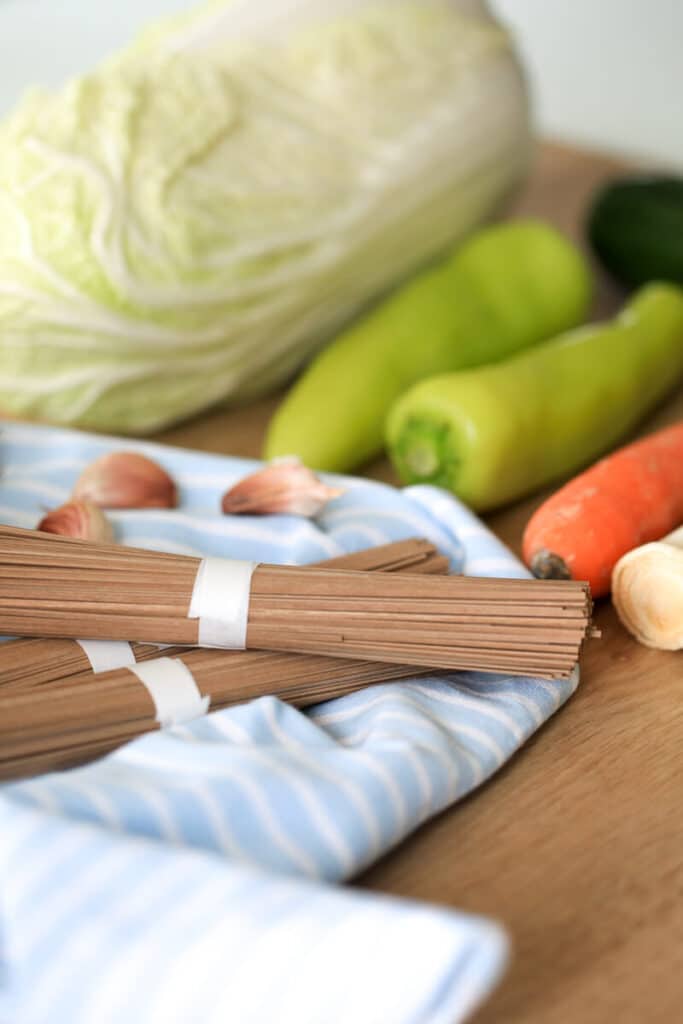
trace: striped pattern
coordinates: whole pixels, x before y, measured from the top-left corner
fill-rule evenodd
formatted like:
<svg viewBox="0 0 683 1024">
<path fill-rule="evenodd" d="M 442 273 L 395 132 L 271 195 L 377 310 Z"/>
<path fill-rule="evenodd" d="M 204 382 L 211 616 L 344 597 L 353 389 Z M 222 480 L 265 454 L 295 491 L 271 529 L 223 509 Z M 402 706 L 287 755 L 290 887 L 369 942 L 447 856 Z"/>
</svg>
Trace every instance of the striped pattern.
<svg viewBox="0 0 683 1024">
<path fill-rule="evenodd" d="M 504 961 L 504 941 L 498 927 L 457 914 L 331 889 L 326 884 L 350 877 L 409 834 L 423 821 L 466 794 L 497 770 L 570 695 L 578 680 L 552 682 L 463 673 L 380 686 L 301 712 L 269 697 L 146 737 L 87 767 L 6 786 L 0 792 L 0 1021 L 82 1024 L 105 1022 L 265 1021 L 450 1022 L 464 1019 L 495 981 Z M 375 482 L 346 480 L 347 492 L 313 524 L 289 517 L 230 519 L 217 515 L 223 489 L 254 467 L 250 462 L 123 442 L 160 460 L 181 483 L 182 509 L 168 512 L 126 512 L 114 516 L 120 540 L 165 549 L 301 563 L 417 534 L 427 537 L 448 553 L 454 567 L 479 575 L 524 576 L 525 570 L 473 515 L 445 493 L 423 486 L 399 492 Z M 34 526 L 42 505 L 63 501 L 83 464 L 120 442 L 63 431 L 8 425 L 2 427 L 1 516 L 16 525 Z"/>
<path fill-rule="evenodd" d="M 391 1024 L 397 1022 L 452 1024 L 466 1019 L 498 975 L 505 956 L 505 941 L 498 929 L 483 920 L 413 904 L 336 889 L 263 872 L 209 854 L 153 842 L 141 842 L 95 827 L 85 825 L 0 802 L 0 876 L 3 880 L 0 1019 L 8 1024 L 237 1024 L 260 1022 L 283 1024 Z"/>
</svg>

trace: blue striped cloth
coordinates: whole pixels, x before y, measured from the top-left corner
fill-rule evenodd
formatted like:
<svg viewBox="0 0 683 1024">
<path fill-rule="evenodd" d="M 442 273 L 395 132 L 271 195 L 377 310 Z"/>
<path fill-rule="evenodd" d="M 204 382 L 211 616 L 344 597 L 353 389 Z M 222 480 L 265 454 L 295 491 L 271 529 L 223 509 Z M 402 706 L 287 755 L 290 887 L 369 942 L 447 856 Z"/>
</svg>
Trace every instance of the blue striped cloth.
<svg viewBox="0 0 683 1024">
<path fill-rule="evenodd" d="M 495 983 L 506 961 L 506 940 L 499 925 L 459 913 L 331 886 L 354 875 L 432 816 L 464 796 L 497 770 L 570 695 L 577 683 L 458 673 L 378 686 L 301 712 L 269 697 L 137 740 L 91 765 L 0 787 L 0 1023 L 9 1024 L 184 1024 L 190 1022 L 333 1024 L 450 1024 L 466 1019 Z M 450 557 L 453 567 L 475 575 L 525 576 L 525 570 L 481 522 L 451 496 L 427 486 L 398 490 L 370 481 L 343 478 L 346 491 L 313 522 L 293 517 L 223 517 L 218 503 L 225 488 L 257 467 L 253 462 L 39 427 L 4 424 L 1 429 L 0 520 L 34 527 L 44 508 L 65 502 L 82 467 L 108 449 L 137 449 L 165 465 L 181 487 L 178 510 L 111 512 L 120 542 L 158 549 L 303 564 L 413 535 L 431 539 Z"/>
</svg>

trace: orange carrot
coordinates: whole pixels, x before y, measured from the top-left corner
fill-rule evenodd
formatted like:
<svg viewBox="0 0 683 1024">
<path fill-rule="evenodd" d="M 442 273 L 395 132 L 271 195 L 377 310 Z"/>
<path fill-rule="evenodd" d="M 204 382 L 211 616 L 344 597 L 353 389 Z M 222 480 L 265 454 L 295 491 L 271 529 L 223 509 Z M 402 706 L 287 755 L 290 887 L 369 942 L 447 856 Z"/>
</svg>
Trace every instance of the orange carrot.
<svg viewBox="0 0 683 1024">
<path fill-rule="evenodd" d="M 619 450 L 603 459 L 565 485 L 539 508 L 529 521 L 523 538 L 523 553 L 525 561 L 535 575 L 541 578 L 571 578 L 589 582 L 594 597 L 609 594 L 611 573 L 615 564 L 625 553 L 642 544 L 660 539 L 683 522 L 683 421 Z"/>
</svg>

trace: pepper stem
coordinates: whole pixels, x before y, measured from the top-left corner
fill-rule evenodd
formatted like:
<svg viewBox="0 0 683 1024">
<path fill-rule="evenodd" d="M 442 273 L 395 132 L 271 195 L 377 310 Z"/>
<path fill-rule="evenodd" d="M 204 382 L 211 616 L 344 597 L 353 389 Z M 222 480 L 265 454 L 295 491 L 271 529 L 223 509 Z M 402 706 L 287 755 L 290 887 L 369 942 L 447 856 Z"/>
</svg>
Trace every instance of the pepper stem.
<svg viewBox="0 0 683 1024">
<path fill-rule="evenodd" d="M 440 464 L 440 458 L 435 445 L 426 438 L 414 443 L 404 451 L 404 460 L 411 473 L 420 478 L 431 477 L 437 472 Z"/>
</svg>

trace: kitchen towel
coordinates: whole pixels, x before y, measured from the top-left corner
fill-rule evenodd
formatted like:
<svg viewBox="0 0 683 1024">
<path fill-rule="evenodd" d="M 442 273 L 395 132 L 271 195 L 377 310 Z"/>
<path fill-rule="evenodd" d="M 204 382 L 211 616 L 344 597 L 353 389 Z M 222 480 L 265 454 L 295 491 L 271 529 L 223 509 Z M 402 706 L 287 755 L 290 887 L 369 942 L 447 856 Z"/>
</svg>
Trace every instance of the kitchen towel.
<svg viewBox="0 0 683 1024">
<path fill-rule="evenodd" d="M 496 771 L 572 693 L 579 679 L 553 682 L 461 672 L 378 686 L 302 711 L 268 697 L 136 740 L 90 766 L 0 786 L 0 1024 L 184 1024 L 190 1022 L 333 1024 L 437 1024 L 465 1020 L 494 985 L 506 962 L 506 938 L 498 925 L 463 914 L 333 886 L 355 875 L 433 815 L 465 795 Z M 329 477 L 346 489 L 314 522 L 293 517 L 225 517 L 218 511 L 223 490 L 258 466 L 255 462 L 9 422 L 0 427 L 0 520 L 32 528 L 46 509 L 64 502 L 83 467 L 107 450 L 139 450 L 163 464 L 180 485 L 178 509 L 110 512 L 119 542 L 164 550 L 286 563 L 306 563 L 410 536 L 427 537 L 450 557 L 453 568 L 475 575 L 523 577 L 527 571 L 476 517 L 451 496 L 433 487 L 393 488 L 367 480 Z"/>
</svg>

